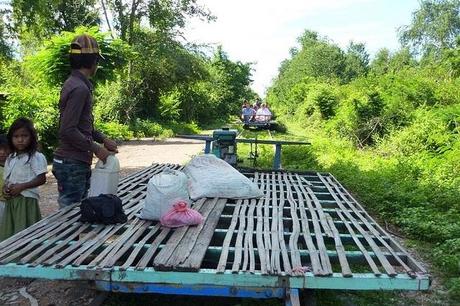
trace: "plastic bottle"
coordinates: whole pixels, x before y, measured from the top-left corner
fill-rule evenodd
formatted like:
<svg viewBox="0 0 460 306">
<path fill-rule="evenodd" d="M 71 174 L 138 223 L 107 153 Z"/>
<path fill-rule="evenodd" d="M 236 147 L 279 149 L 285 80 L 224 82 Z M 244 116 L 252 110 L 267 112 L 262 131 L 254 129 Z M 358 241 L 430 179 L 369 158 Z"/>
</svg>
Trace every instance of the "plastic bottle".
<svg viewBox="0 0 460 306">
<path fill-rule="evenodd" d="M 114 154 L 107 157 L 106 163 L 104 163 L 100 160 L 96 163 L 95 167 L 92 171 L 90 183 L 89 197 L 96 196 L 103 194 L 111 194 L 116 195 L 118 187 L 119 180 L 120 166 L 118 158 Z"/>
</svg>

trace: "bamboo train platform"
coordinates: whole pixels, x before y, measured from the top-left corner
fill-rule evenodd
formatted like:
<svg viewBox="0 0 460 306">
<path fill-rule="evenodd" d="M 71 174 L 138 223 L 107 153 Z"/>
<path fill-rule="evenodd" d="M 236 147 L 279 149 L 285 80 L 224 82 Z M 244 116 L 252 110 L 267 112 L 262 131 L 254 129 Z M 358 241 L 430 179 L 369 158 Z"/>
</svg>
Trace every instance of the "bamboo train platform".
<svg viewBox="0 0 460 306">
<path fill-rule="evenodd" d="M 162 228 L 157 222 L 138 219 L 137 214 L 141 209 L 149 178 L 166 167 L 181 169 L 181 165 L 155 164 L 120 180 L 118 192 L 129 220 L 126 224 L 98 225 L 79 222 L 79 206 L 75 205 L 60 210 L 12 237 L 0 243 L 0 276 L 91 281 L 97 289 L 105 291 L 264 298 L 280 298 L 285 300 L 287 305 L 299 305 L 299 290 L 307 289 L 378 290 L 428 290 L 431 279 L 426 270 L 381 227 L 331 174 L 311 172 L 268 171 L 240 170 L 266 193 L 262 199 L 239 200 L 215 198 L 198 200 L 191 205 L 205 217 L 204 222 L 197 226 L 174 229 Z"/>
</svg>

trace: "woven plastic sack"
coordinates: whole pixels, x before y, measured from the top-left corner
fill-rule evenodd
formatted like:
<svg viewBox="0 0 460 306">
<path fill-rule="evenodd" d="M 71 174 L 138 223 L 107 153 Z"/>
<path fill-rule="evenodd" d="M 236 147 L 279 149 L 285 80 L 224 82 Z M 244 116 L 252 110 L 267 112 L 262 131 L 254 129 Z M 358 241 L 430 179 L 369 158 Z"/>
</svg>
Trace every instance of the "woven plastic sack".
<svg viewBox="0 0 460 306">
<path fill-rule="evenodd" d="M 166 227 L 175 228 L 183 226 L 193 225 L 197 225 L 203 222 L 203 216 L 199 212 L 188 207 L 186 202 L 180 201 L 173 205 L 173 208 L 167 212 L 164 216 L 161 217 L 160 221 L 162 225 Z"/>
<path fill-rule="evenodd" d="M 263 193 L 258 186 L 234 168 L 224 161 L 211 154 L 195 156 L 185 167 L 183 171 L 189 178 L 188 190 L 191 199 L 196 200 L 202 198 L 214 198 L 214 197 L 235 199 L 258 198 L 262 197 Z"/>
<path fill-rule="evenodd" d="M 190 202 L 187 189 L 188 178 L 183 172 L 166 168 L 160 173 L 153 176 L 149 181 L 147 187 L 147 193 L 144 202 L 144 206 L 140 214 L 140 218 L 151 220 L 158 220 L 172 208 L 174 203 L 181 201 L 188 203 Z"/>
</svg>

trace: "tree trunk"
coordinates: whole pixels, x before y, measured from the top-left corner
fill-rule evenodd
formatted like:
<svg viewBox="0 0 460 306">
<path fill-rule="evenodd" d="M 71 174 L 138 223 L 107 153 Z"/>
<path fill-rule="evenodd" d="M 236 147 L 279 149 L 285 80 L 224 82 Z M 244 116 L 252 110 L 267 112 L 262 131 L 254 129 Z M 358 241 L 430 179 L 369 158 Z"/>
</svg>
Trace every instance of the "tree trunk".
<svg viewBox="0 0 460 306">
<path fill-rule="evenodd" d="M 134 24 L 136 17 L 137 6 L 139 5 L 139 1 L 141 0 L 132 0 L 131 12 L 130 15 L 129 19 L 128 38 L 128 44 L 132 46 L 133 38 Z"/>
<path fill-rule="evenodd" d="M 113 40 L 114 38 L 114 37 L 111 26 L 110 22 L 108 18 L 106 7 L 104 1 L 105 0 L 101 0 L 101 4 L 103 9 L 104 14 L 107 24 L 110 34 L 112 38 Z"/>
</svg>

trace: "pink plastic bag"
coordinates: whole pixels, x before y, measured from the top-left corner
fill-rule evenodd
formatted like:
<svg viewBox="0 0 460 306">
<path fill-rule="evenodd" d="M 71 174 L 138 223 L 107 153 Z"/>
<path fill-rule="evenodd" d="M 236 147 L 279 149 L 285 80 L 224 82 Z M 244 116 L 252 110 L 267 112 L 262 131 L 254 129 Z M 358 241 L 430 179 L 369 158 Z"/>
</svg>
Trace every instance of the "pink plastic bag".
<svg viewBox="0 0 460 306">
<path fill-rule="evenodd" d="M 197 211 L 187 207 L 187 202 L 179 201 L 173 205 L 173 206 L 165 215 L 161 217 L 160 221 L 163 226 L 173 228 L 190 225 L 197 225 L 203 222 L 203 218 L 201 214 Z"/>
</svg>

